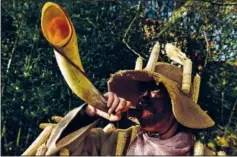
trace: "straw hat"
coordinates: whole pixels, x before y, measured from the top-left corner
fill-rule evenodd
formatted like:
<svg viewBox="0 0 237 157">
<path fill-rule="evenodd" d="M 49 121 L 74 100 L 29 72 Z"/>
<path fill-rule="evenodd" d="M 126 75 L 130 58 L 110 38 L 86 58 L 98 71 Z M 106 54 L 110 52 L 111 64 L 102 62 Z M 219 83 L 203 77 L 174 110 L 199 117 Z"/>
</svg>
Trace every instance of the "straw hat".
<svg viewBox="0 0 237 157">
<path fill-rule="evenodd" d="M 139 57 L 137 60 L 135 70 L 121 70 L 112 75 L 108 82 L 108 87 L 109 91 L 116 93 L 120 97 L 122 97 L 130 101 L 134 104 L 136 104 L 139 95 L 137 90 L 137 86 L 140 81 L 148 81 L 155 80 L 156 84 L 162 83 L 166 88 L 171 100 L 172 106 L 172 110 L 175 117 L 179 123 L 189 128 L 193 128 L 198 129 L 211 127 L 215 124 L 213 120 L 208 116 L 192 98 L 192 94 L 195 93 L 193 89 L 195 85 L 191 86 L 190 79 L 188 82 L 184 80 L 185 75 L 189 75 L 191 76 L 191 72 L 187 73 L 188 72 L 184 70 L 189 68 L 184 65 L 183 70 L 176 66 L 167 63 L 161 62 L 157 62 L 160 49 L 159 43 L 156 43 L 152 50 L 151 55 L 147 64 L 146 68 L 142 69 L 142 59 Z M 188 91 L 182 88 L 188 84 L 190 83 Z M 184 56 L 184 62 L 188 61 L 190 63 L 192 62 Z M 199 86 L 197 90 L 199 94 Z M 174 53 L 174 51 L 171 52 Z"/>
</svg>

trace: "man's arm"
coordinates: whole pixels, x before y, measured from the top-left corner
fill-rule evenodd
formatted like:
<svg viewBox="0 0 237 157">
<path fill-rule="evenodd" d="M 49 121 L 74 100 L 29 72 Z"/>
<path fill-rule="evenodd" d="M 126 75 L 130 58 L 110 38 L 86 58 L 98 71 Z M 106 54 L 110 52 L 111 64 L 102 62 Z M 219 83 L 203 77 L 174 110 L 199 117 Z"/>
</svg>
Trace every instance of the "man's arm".
<svg viewBox="0 0 237 157">
<path fill-rule="evenodd" d="M 50 151 L 48 150 L 46 154 L 51 155 L 58 150 L 66 146 L 66 145 L 70 145 L 76 141 L 77 141 L 77 145 L 78 145 L 82 146 L 85 141 L 83 140 L 90 134 L 90 130 L 96 125 L 96 119 L 99 117 L 109 116 L 110 117 L 110 121 L 117 121 L 121 119 L 121 112 L 124 112 L 128 110 L 131 105 L 131 102 L 127 101 L 122 98 L 118 97 L 115 93 L 109 92 L 104 95 L 107 100 L 107 105 L 109 109 L 109 113 L 106 113 L 99 110 L 95 108 L 91 105 L 86 104 L 69 112 L 59 123 L 51 135 L 48 142 L 47 143 L 48 148 L 52 150 Z"/>
</svg>

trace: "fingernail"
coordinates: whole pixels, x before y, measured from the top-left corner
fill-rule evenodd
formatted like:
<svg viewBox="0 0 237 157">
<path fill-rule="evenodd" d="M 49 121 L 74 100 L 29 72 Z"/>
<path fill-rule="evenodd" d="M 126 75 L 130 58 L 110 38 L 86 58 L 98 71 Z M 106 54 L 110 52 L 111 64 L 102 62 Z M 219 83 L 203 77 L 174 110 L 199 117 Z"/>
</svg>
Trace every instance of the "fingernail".
<svg viewBox="0 0 237 157">
<path fill-rule="evenodd" d="M 111 109 L 110 110 L 109 108 L 108 113 L 111 114 Z"/>
</svg>

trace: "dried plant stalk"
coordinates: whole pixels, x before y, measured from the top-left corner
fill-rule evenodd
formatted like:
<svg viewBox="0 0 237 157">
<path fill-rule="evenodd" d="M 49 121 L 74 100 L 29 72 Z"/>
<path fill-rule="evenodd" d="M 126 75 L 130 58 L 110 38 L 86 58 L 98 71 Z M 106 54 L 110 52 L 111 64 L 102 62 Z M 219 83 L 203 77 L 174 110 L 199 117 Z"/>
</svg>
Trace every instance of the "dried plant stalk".
<svg viewBox="0 0 237 157">
<path fill-rule="evenodd" d="M 136 61 L 135 70 L 142 70 L 143 64 L 142 58 L 143 57 L 139 56 Z"/>
<path fill-rule="evenodd" d="M 51 126 L 47 126 L 41 133 L 37 138 L 28 148 L 22 155 L 25 156 L 30 156 L 35 155 L 37 150 L 39 147 L 40 146 L 47 141 L 47 140 L 53 129 L 53 127 Z"/>
<path fill-rule="evenodd" d="M 192 89 L 192 98 L 195 103 L 199 102 L 198 101 L 200 88 L 200 84 L 201 80 L 200 75 L 196 74 L 196 76 L 194 77 Z"/>
<path fill-rule="evenodd" d="M 36 156 L 44 156 L 47 150 L 47 147 L 45 143 L 43 144 L 37 149 Z"/>
<path fill-rule="evenodd" d="M 183 72 L 182 87 L 182 91 L 188 94 L 190 90 L 191 85 L 191 81 L 192 65 L 192 61 L 189 59 L 185 59 L 183 62 Z"/>
<path fill-rule="evenodd" d="M 56 125 L 57 124 L 49 123 L 41 123 L 39 126 L 40 129 L 44 129 L 48 126 L 50 126 L 55 127 Z"/>
<path fill-rule="evenodd" d="M 70 149 L 65 148 L 61 148 L 63 149 L 60 149 L 59 155 L 62 156 L 69 156 L 70 155 L 69 150 Z"/>
<path fill-rule="evenodd" d="M 160 49 L 160 45 L 158 41 L 154 46 L 150 55 L 147 65 L 145 69 L 149 71 L 154 72 L 156 64 L 156 63 L 158 60 Z"/>
<path fill-rule="evenodd" d="M 107 132 L 111 131 L 116 130 L 116 126 L 115 128 L 114 124 L 110 123 L 102 129 L 104 130 L 102 131 Z"/>
<path fill-rule="evenodd" d="M 60 122 L 63 117 L 59 116 L 52 116 L 51 119 L 55 122 L 57 123 Z"/>
<path fill-rule="evenodd" d="M 192 155 L 196 156 L 197 155 L 202 155 L 200 156 L 204 155 L 204 144 L 199 141 L 197 141 L 194 146 L 194 154 Z"/>
</svg>

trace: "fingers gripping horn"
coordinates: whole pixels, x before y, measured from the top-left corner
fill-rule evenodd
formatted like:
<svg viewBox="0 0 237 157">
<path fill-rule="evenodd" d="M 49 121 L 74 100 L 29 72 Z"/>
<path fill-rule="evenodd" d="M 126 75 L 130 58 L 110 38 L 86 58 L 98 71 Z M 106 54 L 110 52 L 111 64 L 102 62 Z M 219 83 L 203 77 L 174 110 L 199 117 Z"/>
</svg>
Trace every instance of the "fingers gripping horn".
<svg viewBox="0 0 237 157">
<path fill-rule="evenodd" d="M 77 41 L 77 38 L 75 30 L 71 21 L 64 9 L 57 4 L 51 2 L 47 2 L 43 7 L 42 11 L 41 22 L 41 27 L 43 34 L 46 39 L 53 47 L 57 62 L 61 72 L 64 78 L 71 89 L 74 93 L 84 101 L 89 104 L 93 105 L 97 108 L 103 111 L 107 112 L 106 102 L 104 98 L 101 93 L 97 90 L 84 73 L 84 69 L 81 62 Z"/>
</svg>

